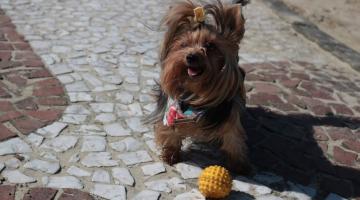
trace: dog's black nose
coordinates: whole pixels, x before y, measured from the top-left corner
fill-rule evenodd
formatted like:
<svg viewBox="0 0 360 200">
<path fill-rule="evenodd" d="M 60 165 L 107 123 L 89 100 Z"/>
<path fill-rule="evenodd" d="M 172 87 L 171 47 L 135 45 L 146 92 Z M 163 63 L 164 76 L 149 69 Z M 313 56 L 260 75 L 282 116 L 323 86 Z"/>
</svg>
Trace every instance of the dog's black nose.
<svg viewBox="0 0 360 200">
<path fill-rule="evenodd" d="M 199 55 L 192 53 L 191 53 L 187 55 L 186 58 L 187 64 L 192 65 L 197 64 L 199 60 Z"/>
</svg>

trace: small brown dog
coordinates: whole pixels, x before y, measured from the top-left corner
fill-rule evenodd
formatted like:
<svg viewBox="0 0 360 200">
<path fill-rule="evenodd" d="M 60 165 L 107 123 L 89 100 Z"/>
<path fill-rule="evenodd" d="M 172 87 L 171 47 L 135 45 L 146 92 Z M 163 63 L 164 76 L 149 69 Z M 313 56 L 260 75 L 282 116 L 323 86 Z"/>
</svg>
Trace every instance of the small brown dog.
<svg viewBox="0 0 360 200">
<path fill-rule="evenodd" d="M 218 1 L 214 4 L 199 5 L 190 1 L 184 1 L 173 5 L 163 20 L 163 25 L 167 28 L 160 53 L 161 69 L 157 110 L 152 114 L 151 119 L 155 125 L 155 138 L 162 151 L 161 156 L 164 161 L 171 165 L 178 162 L 183 138 L 190 137 L 196 141 L 209 142 L 220 142 L 222 151 L 227 155 L 226 167 L 239 173 L 246 174 L 251 168 L 247 157 L 246 136 L 241 123 L 241 115 L 245 110 L 245 103 L 244 72 L 238 65 L 238 58 L 239 44 L 244 34 L 244 21 L 240 4 L 226 5 Z"/>
</svg>

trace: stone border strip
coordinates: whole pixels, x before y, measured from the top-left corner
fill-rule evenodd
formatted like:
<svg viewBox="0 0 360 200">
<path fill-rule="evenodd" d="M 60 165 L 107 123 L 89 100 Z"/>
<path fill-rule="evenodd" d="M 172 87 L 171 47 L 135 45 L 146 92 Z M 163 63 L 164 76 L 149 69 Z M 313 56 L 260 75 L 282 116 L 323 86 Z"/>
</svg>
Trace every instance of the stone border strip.
<svg viewBox="0 0 360 200">
<path fill-rule="evenodd" d="M 63 86 L 45 67 L 39 56 L 34 53 L 29 43 L 25 40 L 23 36 L 17 33 L 16 28 L 12 23 L 10 18 L 5 15 L 4 11 L 0 9 L 0 142 L 12 137 L 16 137 L 19 133 L 26 135 L 58 119 L 61 115 L 68 101 Z"/>
<path fill-rule="evenodd" d="M 360 53 L 354 50 L 326 33 L 322 31 L 314 24 L 310 22 L 300 15 L 292 10 L 281 0 L 262 0 L 265 4 L 269 6 L 273 10 L 274 10 L 279 17 L 291 24 L 294 29 L 301 34 L 311 41 L 316 43 L 324 50 L 329 52 L 336 57 L 343 61 L 347 63 L 354 69 L 360 72 Z"/>
<path fill-rule="evenodd" d="M 103 198 L 98 197 L 82 191 L 75 189 L 64 189 L 44 188 L 42 187 L 26 189 L 25 190 L 21 187 L 13 185 L 0 185 L 0 200 L 13 200 L 17 199 L 26 200 L 102 200 Z"/>
</svg>

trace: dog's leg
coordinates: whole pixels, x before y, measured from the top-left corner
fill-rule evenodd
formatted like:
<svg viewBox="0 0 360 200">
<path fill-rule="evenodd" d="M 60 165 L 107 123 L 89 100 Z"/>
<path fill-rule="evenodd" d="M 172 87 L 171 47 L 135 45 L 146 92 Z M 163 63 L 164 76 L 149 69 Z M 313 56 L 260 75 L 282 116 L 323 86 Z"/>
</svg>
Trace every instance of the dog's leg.
<svg viewBox="0 0 360 200">
<path fill-rule="evenodd" d="M 155 127 L 155 141 L 157 144 L 161 149 L 161 159 L 168 164 L 171 165 L 175 164 L 180 161 L 181 140 L 182 139 L 174 134 L 174 130 L 171 129 L 173 128 L 163 126 L 160 122 Z"/>
<path fill-rule="evenodd" d="M 226 165 L 232 170 L 237 173 L 248 175 L 251 173 L 252 169 L 251 165 L 248 159 L 247 152 L 247 147 L 245 142 L 246 138 L 245 131 L 240 123 L 239 116 L 232 116 L 229 121 L 225 124 L 223 129 L 222 144 L 221 149 L 227 156 L 227 160 Z"/>
</svg>

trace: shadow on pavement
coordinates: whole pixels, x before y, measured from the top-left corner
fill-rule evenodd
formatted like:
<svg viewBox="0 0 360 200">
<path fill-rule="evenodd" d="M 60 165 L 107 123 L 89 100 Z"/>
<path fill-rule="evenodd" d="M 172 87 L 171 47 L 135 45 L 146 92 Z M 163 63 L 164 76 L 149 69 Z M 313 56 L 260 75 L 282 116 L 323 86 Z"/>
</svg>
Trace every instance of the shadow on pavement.
<svg viewBox="0 0 360 200">
<path fill-rule="evenodd" d="M 324 150 L 334 147 L 329 138 L 318 137 L 314 130 L 314 127 L 346 127 L 352 130 L 360 129 L 360 119 L 341 116 L 314 116 L 307 114 L 295 113 L 297 114 L 283 114 L 260 107 L 247 108 L 247 114 L 243 122 L 248 135 L 249 156 L 255 168 L 262 172 L 269 172 L 283 177 L 285 180 L 273 182 L 264 182 L 262 183 L 277 191 L 291 191 L 292 188 L 287 181 L 291 181 L 303 185 L 310 185 L 318 190 L 315 198 L 320 199 L 325 197 L 330 193 L 335 193 L 347 198 L 356 197 L 360 197 L 360 170 L 353 167 L 342 166 L 333 164 L 335 159 L 324 155 Z M 223 161 L 222 153 L 216 150 L 216 145 L 200 144 L 195 143 L 183 155 L 184 159 L 203 167 L 216 164 L 221 165 Z M 253 199 L 249 196 L 244 196 L 244 193 L 233 193 L 229 198 L 242 197 L 246 199 Z M 360 135 L 355 135 L 350 131 L 346 137 L 348 137 L 359 140 Z"/>
</svg>

